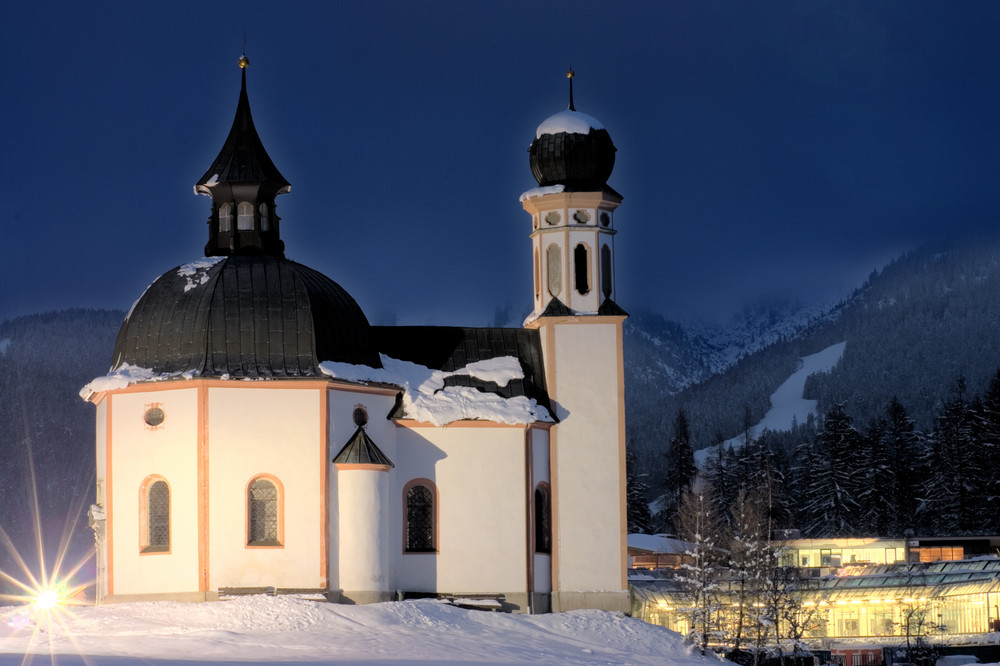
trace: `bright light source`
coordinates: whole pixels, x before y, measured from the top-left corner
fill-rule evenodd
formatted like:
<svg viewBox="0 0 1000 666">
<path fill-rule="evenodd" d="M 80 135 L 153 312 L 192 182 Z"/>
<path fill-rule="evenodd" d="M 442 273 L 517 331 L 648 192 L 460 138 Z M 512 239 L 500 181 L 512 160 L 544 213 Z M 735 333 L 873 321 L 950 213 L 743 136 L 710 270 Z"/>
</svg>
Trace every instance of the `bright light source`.
<svg viewBox="0 0 1000 666">
<path fill-rule="evenodd" d="M 66 590 L 64 586 L 60 585 L 54 585 L 36 592 L 33 604 L 35 608 L 40 611 L 47 612 L 55 610 L 62 606 L 66 599 Z"/>
</svg>

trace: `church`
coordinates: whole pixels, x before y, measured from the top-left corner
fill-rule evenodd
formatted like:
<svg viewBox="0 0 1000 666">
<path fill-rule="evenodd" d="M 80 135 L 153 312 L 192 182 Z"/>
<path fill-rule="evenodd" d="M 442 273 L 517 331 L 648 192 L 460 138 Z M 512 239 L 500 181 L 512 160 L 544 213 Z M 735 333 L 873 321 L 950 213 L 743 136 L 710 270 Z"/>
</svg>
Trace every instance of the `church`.
<svg viewBox="0 0 1000 666">
<path fill-rule="evenodd" d="M 96 499 L 89 516 L 96 540 L 98 603 L 139 600 L 211 600 L 228 593 L 320 593 L 332 601 L 357 604 L 425 596 L 495 599 L 508 611 L 533 613 L 588 608 L 627 611 L 625 492 L 625 432 L 622 327 L 627 314 L 614 302 L 614 216 L 623 198 L 608 185 L 617 150 L 600 122 L 574 109 L 570 71 L 570 107 L 541 122 L 528 152 L 537 186 L 521 195 L 533 267 L 533 310 L 521 329 L 370 325 L 360 306 L 340 285 L 317 271 L 286 258 L 275 201 L 291 187 L 266 152 L 251 118 L 245 56 L 240 59 L 242 82 L 232 130 L 194 191 L 212 199 L 204 257 L 165 272 L 136 300 L 119 330 L 109 372 L 81 389 L 81 396 L 96 406 Z"/>
</svg>

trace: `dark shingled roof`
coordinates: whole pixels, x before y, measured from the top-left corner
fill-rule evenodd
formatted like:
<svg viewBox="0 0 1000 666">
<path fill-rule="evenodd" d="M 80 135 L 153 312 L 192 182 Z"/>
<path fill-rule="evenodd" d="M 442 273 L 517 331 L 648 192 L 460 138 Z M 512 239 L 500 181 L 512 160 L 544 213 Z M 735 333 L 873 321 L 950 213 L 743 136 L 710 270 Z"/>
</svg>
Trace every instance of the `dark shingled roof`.
<svg viewBox="0 0 1000 666">
<path fill-rule="evenodd" d="M 197 376 L 220 376 L 227 374 L 234 378 L 303 377 L 322 376 L 317 364 L 325 360 L 381 367 L 366 317 L 352 297 L 336 283 L 315 270 L 283 258 L 264 256 L 230 256 L 189 276 L 180 275 L 177 267 L 158 278 L 136 303 L 120 329 L 113 356 L 112 372 L 126 363 L 162 373 L 191 372 Z"/>
<path fill-rule="evenodd" d="M 264 148 L 253 122 L 246 87 L 246 69 L 242 69 L 241 89 L 237 110 L 231 130 L 220 152 L 195 187 L 204 186 L 214 179 L 214 183 L 233 183 L 268 182 L 275 184 L 275 190 L 286 190 L 291 186 L 278 170 Z"/>
<path fill-rule="evenodd" d="M 507 356 L 517 358 L 524 374 L 524 379 L 516 379 L 501 387 L 494 383 L 463 375 L 447 377 L 445 386 L 464 386 L 500 395 L 506 398 L 524 396 L 532 399 L 552 413 L 546 385 L 540 338 L 537 330 L 506 328 L 477 328 L 422 326 L 373 326 L 371 330 L 378 350 L 389 357 L 418 364 L 435 370 L 454 371 L 478 361 Z"/>
<path fill-rule="evenodd" d="M 363 426 L 359 426 L 355 433 L 347 443 L 335 457 L 332 462 L 342 464 L 363 464 L 386 465 L 390 467 L 395 466 L 367 434 Z"/>
</svg>

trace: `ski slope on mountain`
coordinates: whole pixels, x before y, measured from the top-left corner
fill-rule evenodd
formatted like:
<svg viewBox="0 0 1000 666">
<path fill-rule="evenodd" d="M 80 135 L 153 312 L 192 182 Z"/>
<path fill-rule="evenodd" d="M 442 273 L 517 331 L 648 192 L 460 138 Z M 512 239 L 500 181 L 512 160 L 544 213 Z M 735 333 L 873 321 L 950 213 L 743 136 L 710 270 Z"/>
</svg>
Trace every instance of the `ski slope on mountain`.
<svg viewBox="0 0 1000 666">
<path fill-rule="evenodd" d="M 771 407 L 761 420 L 751 428 L 749 435 L 753 439 L 765 430 L 776 431 L 788 431 L 797 423 L 802 423 L 811 415 L 815 415 L 816 401 L 803 398 L 806 381 L 808 377 L 820 372 L 830 372 L 842 357 L 847 342 L 841 342 L 830 346 L 812 355 L 801 357 L 799 368 L 775 390 L 770 397 Z M 723 442 L 722 447 L 734 446 L 739 448 L 745 440 L 746 435 L 742 433 Z M 696 452 L 696 462 L 702 467 L 710 453 L 716 451 L 714 446 Z"/>
</svg>

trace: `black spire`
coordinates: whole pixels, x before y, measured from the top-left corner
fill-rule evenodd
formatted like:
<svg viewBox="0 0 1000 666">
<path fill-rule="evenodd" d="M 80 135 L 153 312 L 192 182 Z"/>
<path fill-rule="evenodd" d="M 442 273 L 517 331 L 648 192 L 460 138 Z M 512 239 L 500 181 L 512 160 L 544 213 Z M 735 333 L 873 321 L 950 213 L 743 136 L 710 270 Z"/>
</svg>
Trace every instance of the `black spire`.
<svg viewBox="0 0 1000 666">
<path fill-rule="evenodd" d="M 249 61 L 244 54 L 239 60 L 242 77 L 240 96 L 232 128 L 220 152 L 209 168 L 195 186 L 195 192 L 211 196 L 213 200 L 212 214 L 209 219 L 210 232 L 205 251 L 206 256 L 245 255 L 264 254 L 283 257 L 284 245 L 279 236 L 278 218 L 275 213 L 275 196 L 290 191 L 290 185 L 277 169 L 264 148 L 253 123 L 246 87 L 246 71 Z"/>
<path fill-rule="evenodd" d="M 566 75 L 569 80 L 569 104 L 568 109 L 571 111 L 575 111 L 573 96 L 573 79 L 575 74 L 571 66 Z"/>
</svg>

